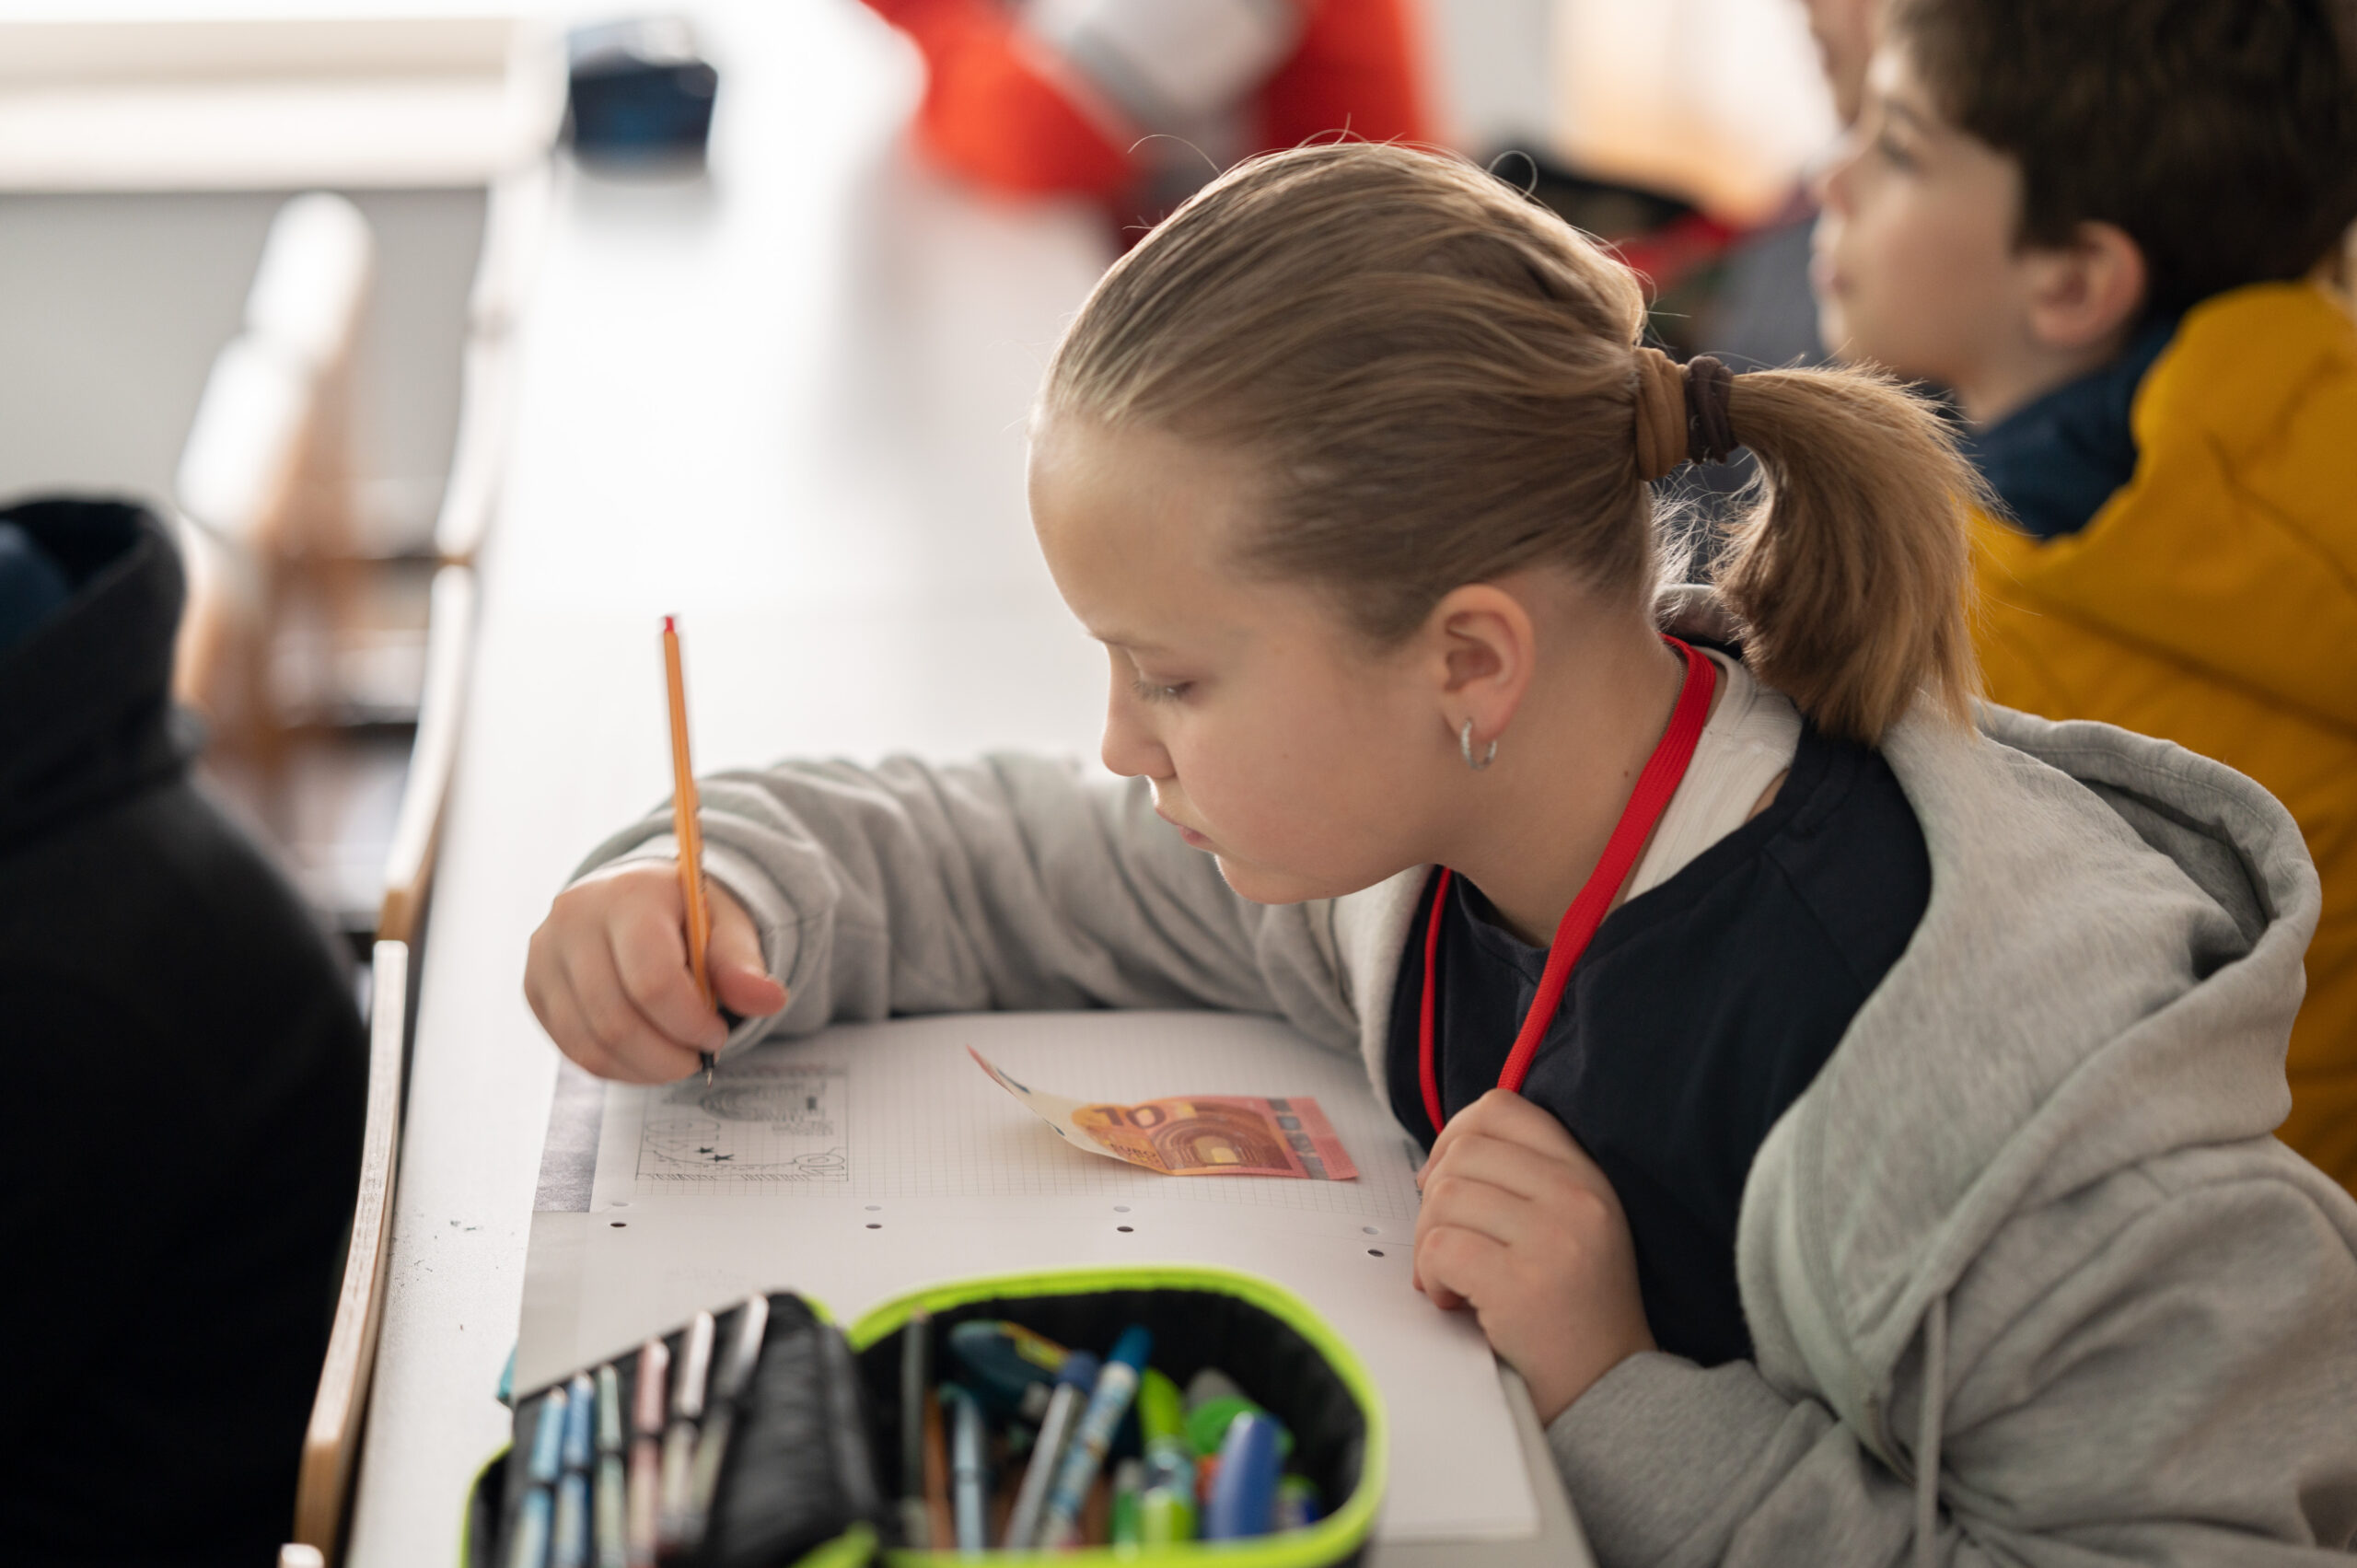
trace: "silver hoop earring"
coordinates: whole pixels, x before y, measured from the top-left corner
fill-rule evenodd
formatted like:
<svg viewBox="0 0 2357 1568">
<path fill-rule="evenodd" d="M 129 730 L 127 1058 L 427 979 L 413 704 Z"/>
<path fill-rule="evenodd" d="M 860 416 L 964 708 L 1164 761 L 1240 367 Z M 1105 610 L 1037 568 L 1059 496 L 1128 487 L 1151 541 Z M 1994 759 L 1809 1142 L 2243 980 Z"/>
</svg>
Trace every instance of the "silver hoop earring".
<svg viewBox="0 0 2357 1568">
<path fill-rule="evenodd" d="M 1475 772 L 1485 771 L 1494 762 L 1498 743 L 1496 739 L 1492 739 L 1481 756 L 1477 761 L 1473 749 L 1473 721 L 1468 717 L 1460 730 L 1460 748 L 1466 766 Z"/>
</svg>

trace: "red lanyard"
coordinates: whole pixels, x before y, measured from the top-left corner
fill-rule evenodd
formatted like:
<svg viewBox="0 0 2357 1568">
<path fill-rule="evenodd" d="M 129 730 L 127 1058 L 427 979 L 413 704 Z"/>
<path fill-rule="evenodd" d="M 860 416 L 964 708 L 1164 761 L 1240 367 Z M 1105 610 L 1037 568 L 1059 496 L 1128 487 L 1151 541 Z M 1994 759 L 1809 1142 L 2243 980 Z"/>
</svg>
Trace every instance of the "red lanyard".
<svg viewBox="0 0 2357 1568">
<path fill-rule="evenodd" d="M 1518 1093 L 1558 1009 L 1571 971 L 1589 944 L 1633 866 L 1641 850 L 1684 777 L 1706 720 L 1716 680 L 1715 668 L 1708 657 L 1675 637 L 1663 639 L 1682 653 L 1688 668 L 1667 727 L 1645 766 L 1596 865 L 1559 923 L 1536 994 L 1499 1078 L 1499 1086 Z M 1423 975 L 1420 1019 L 1420 1080 L 1424 1106 L 1435 1134 L 1445 1123 L 1435 1066 L 1436 966 L 1443 919 L 1453 872 L 1445 865 L 1439 871 L 1423 947 Z"/>
</svg>

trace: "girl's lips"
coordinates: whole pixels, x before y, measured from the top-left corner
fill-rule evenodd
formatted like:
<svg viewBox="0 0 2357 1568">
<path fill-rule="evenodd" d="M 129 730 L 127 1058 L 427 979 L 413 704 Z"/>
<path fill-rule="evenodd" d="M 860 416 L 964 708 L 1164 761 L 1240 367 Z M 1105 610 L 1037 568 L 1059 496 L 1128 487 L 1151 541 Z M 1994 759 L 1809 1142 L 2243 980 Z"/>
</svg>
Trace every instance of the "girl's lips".
<svg viewBox="0 0 2357 1568">
<path fill-rule="evenodd" d="M 1186 844 L 1199 850 L 1210 850 L 1213 842 L 1204 835 L 1173 819 L 1157 806 L 1155 809 L 1156 815 L 1178 830 Z"/>
</svg>

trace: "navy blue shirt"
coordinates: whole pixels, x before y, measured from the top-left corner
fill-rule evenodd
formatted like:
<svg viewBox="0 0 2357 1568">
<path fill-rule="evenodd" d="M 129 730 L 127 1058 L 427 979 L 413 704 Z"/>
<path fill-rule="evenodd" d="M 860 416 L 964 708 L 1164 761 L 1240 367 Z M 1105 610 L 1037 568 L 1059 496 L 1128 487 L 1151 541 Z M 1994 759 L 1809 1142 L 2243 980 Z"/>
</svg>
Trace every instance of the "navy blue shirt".
<svg viewBox="0 0 2357 1568">
<path fill-rule="evenodd" d="M 1647 1318 L 1661 1349 L 1711 1365 L 1751 1355 L 1736 1278 L 1735 1233 L 1744 1183 L 1759 1145 L 1779 1116 L 1811 1082 L 1859 1008 L 1908 944 L 1928 901 L 1931 874 L 1921 829 L 1888 765 L 1877 752 L 1804 727 L 1791 772 L 1771 806 L 1666 879 L 1608 914 L 1578 963 L 1521 1092 L 1562 1121 L 1610 1179 L 1630 1222 Z M 1469 880 L 1454 877 L 1438 954 L 1435 1064 L 1445 1114 L 1452 1116 L 1495 1086 L 1544 968 L 1546 952 L 1510 935 Z M 1423 943 L 1434 894 L 1428 885 L 1413 924 L 1390 1019 L 1387 1078 L 1395 1114 L 1428 1149 L 1435 1134 L 1422 1106 L 1418 1063 Z"/>
<path fill-rule="evenodd" d="M 2079 532 L 2134 472 L 2139 455 L 2131 423 L 2134 400 L 2148 372 L 2174 337 L 2178 321 L 2169 318 L 2144 325 L 2112 363 L 2049 392 L 1985 430 L 1966 435 L 1962 447 L 1995 492 L 2011 519 L 2025 532 L 2045 540 Z"/>
</svg>

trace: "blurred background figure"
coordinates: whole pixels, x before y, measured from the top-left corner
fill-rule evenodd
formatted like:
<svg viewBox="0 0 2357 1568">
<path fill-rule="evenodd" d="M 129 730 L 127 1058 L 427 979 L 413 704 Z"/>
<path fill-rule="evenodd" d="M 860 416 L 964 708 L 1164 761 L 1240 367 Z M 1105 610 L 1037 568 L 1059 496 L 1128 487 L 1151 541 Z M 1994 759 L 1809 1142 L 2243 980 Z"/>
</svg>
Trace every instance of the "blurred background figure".
<svg viewBox="0 0 2357 1568">
<path fill-rule="evenodd" d="M 987 189 L 1014 193 L 1072 193 L 1097 198 L 1133 237 L 1236 159 L 1324 135 L 1422 142 L 1433 137 L 1419 38 L 1404 0 L 868 0 L 877 12 L 916 41 L 929 75 L 915 129 L 921 145 L 937 163 Z"/>
<path fill-rule="evenodd" d="M 292 1519 L 297 1459 L 329 1329 L 358 1177 L 366 1049 L 347 963 L 324 927 L 257 846 L 191 781 L 196 735 L 169 698 L 183 573 L 172 540 L 153 515 L 130 505 L 48 499 L 0 510 L 0 1255 L 6 1259 L 12 1409 L 38 1414 L 38 1433 L 0 1472 L 0 1505 L 11 1562 L 267 1562 Z"/>
</svg>

